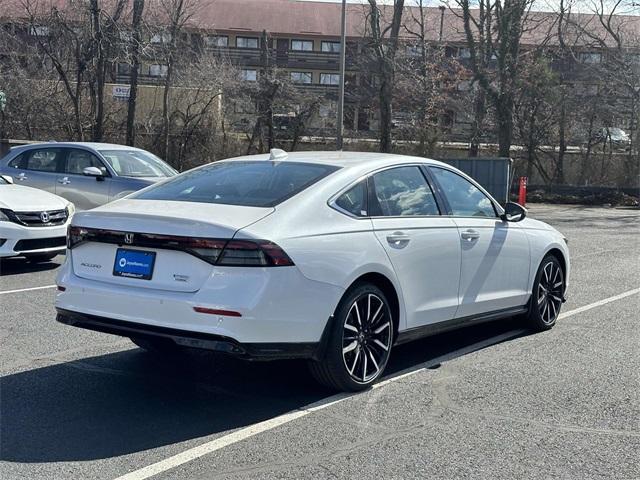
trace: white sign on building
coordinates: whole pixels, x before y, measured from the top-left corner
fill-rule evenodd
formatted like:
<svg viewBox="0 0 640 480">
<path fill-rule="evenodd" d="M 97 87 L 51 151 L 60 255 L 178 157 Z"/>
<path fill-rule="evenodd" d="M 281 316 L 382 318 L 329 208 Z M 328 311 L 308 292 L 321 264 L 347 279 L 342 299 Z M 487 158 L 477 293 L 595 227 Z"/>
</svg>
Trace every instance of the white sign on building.
<svg viewBox="0 0 640 480">
<path fill-rule="evenodd" d="M 112 94 L 114 99 L 119 100 L 128 100 L 130 95 L 130 86 L 115 85 L 112 90 Z"/>
</svg>

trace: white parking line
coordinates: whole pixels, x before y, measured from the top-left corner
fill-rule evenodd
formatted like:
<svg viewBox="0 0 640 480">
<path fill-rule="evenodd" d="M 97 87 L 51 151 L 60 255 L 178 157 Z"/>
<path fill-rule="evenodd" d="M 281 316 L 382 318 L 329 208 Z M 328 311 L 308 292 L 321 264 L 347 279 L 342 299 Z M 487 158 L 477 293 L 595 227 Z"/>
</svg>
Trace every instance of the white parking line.
<svg viewBox="0 0 640 480">
<path fill-rule="evenodd" d="M 563 313 L 559 315 L 558 319 L 563 319 L 603 305 L 622 299 L 635 294 L 640 293 L 640 288 L 636 288 L 612 297 L 607 298 L 567 312 Z"/>
<path fill-rule="evenodd" d="M 358 394 L 339 393 L 285 414 L 251 425 L 187 450 L 138 470 L 128 473 L 114 480 L 144 480 L 246 439 L 285 424 L 353 397 Z M 525 329 L 517 329 L 484 340 L 455 351 L 433 359 L 420 365 L 399 372 L 393 376 L 373 385 L 374 389 L 380 388 L 391 383 L 414 375 L 424 371 L 430 367 L 438 364 L 517 336 L 525 332 Z M 561 314 L 560 318 L 565 318 L 635 294 L 640 293 L 640 287 Z"/>
<path fill-rule="evenodd" d="M 45 289 L 54 288 L 57 286 L 55 285 L 48 285 L 46 286 L 34 287 L 19 289 L 3 291 L 0 291 L 0 295 L 7 294 L 17 293 L 29 291 L 40 290 Z"/>
</svg>

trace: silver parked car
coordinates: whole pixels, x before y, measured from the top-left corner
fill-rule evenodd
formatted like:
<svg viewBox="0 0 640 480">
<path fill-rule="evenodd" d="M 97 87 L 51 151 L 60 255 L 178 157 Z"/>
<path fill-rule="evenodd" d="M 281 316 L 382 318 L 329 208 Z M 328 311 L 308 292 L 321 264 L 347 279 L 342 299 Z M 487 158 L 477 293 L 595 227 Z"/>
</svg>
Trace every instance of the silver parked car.
<svg viewBox="0 0 640 480">
<path fill-rule="evenodd" d="M 58 195 L 74 203 L 79 210 L 91 209 L 177 174 L 175 170 L 155 155 L 142 149 L 115 144 L 64 142 L 47 142 L 16 147 L 12 148 L 7 155 L 0 160 L 0 174 L 10 175 L 16 184 L 38 188 Z"/>
</svg>

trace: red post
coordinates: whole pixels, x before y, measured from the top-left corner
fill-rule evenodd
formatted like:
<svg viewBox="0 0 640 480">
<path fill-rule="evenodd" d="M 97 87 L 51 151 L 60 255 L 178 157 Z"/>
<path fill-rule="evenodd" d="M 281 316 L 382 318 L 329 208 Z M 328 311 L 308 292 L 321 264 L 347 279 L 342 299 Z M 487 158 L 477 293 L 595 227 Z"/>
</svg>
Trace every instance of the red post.
<svg viewBox="0 0 640 480">
<path fill-rule="evenodd" d="M 520 177 L 519 180 L 519 190 L 518 203 L 522 206 L 526 206 L 527 181 L 527 177 Z"/>
</svg>

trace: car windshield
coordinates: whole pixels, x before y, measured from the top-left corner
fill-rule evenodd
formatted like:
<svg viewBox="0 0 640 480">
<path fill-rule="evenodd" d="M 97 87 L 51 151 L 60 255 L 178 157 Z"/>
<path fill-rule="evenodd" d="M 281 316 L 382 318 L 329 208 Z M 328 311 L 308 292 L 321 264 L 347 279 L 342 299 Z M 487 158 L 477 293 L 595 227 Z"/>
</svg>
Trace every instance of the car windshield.
<svg viewBox="0 0 640 480">
<path fill-rule="evenodd" d="M 174 176 L 177 172 L 159 158 L 148 152 L 140 150 L 100 150 L 100 152 L 118 176 L 131 177 L 167 177 Z"/>
<path fill-rule="evenodd" d="M 337 167 L 316 164 L 285 162 L 255 161 L 232 161 L 215 163 L 180 175 L 174 179 L 146 190 L 133 197 L 138 199 L 183 201 L 261 207 L 272 207 L 293 196 L 334 171 Z"/>
</svg>

